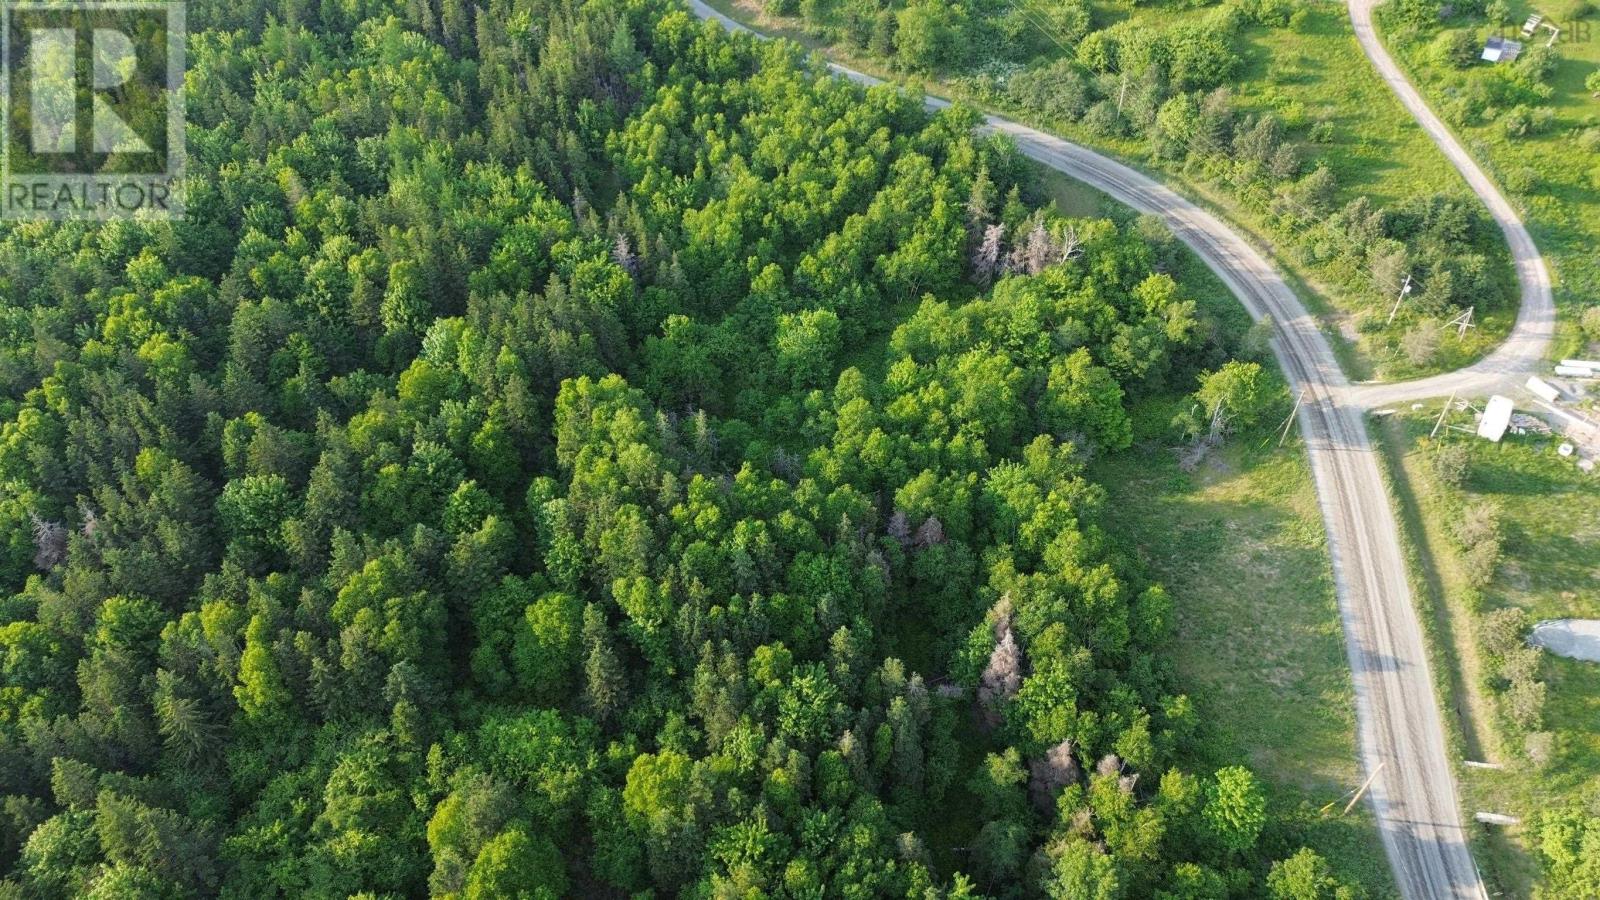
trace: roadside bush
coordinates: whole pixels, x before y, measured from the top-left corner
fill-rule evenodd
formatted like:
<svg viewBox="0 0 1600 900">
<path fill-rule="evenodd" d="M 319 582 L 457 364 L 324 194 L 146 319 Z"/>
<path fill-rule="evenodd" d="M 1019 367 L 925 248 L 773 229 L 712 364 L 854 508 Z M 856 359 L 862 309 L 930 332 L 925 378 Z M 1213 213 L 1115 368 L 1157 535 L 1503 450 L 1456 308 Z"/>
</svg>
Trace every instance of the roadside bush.
<svg viewBox="0 0 1600 900">
<path fill-rule="evenodd" d="M 1541 768 L 1549 764 L 1554 759 L 1555 743 L 1553 733 L 1548 731 L 1536 731 L 1528 734 L 1524 741 L 1524 753 L 1528 760 L 1535 766 Z"/>
<path fill-rule="evenodd" d="M 1594 305 L 1585 310 L 1582 314 L 1580 321 L 1581 328 L 1590 341 L 1600 341 L 1600 305 Z"/>
<path fill-rule="evenodd" d="M 1498 513 L 1492 503 L 1484 501 L 1468 506 L 1452 528 L 1452 534 L 1463 550 L 1464 574 L 1471 586 L 1481 588 L 1491 581 L 1501 558 L 1501 539 Z"/>
<path fill-rule="evenodd" d="M 1524 682 L 1537 681 L 1542 651 L 1538 648 L 1524 644 L 1519 644 L 1504 655 L 1500 668 L 1500 676 L 1513 685 Z"/>
<path fill-rule="evenodd" d="M 1499 543 L 1501 533 L 1498 512 L 1494 504 L 1488 501 L 1480 501 L 1467 507 L 1460 518 L 1453 524 L 1453 531 L 1456 538 L 1464 548 L 1470 548 L 1489 542 Z"/>
<path fill-rule="evenodd" d="M 1430 321 L 1425 321 L 1407 332 L 1401 339 L 1401 350 L 1407 360 L 1415 366 L 1425 366 L 1433 360 L 1440 347 L 1440 340 L 1437 325 Z"/>
<path fill-rule="evenodd" d="M 1070 60 L 1060 59 L 1047 66 L 1028 70 L 1013 76 L 1007 86 L 1007 91 L 1012 101 L 1049 119 L 1067 122 L 1076 122 L 1084 116 L 1092 99 L 1090 88 L 1087 80 Z"/>
<path fill-rule="evenodd" d="M 1390 15 L 1396 20 L 1406 25 L 1416 28 L 1427 28 L 1437 24 L 1441 17 L 1441 0 L 1398 0 L 1390 6 Z"/>
<path fill-rule="evenodd" d="M 1440 443 L 1435 445 L 1429 460 L 1434 475 L 1443 483 L 1452 487 L 1461 487 L 1470 475 L 1471 455 L 1469 449 L 1463 444 L 1450 444 Z"/>
<path fill-rule="evenodd" d="M 1545 683 L 1537 681 L 1519 681 L 1513 683 L 1506 694 L 1506 709 L 1511 718 L 1521 729 L 1537 729 L 1542 723 L 1547 691 Z"/>
<path fill-rule="evenodd" d="M 1482 617 L 1479 624 L 1479 638 L 1481 646 L 1492 657 L 1499 658 L 1524 645 L 1529 624 L 1526 611 L 1519 607 L 1505 607 L 1493 611 Z"/>
<path fill-rule="evenodd" d="M 1472 586 L 1480 588 L 1485 586 L 1492 580 L 1501 558 L 1501 549 L 1497 541 L 1477 545 L 1466 550 L 1463 557 L 1465 576 Z"/>
<path fill-rule="evenodd" d="M 1110 100 L 1102 100 L 1089 109 L 1083 119 L 1083 125 L 1096 135 L 1104 137 L 1119 137 L 1125 135 L 1127 129 L 1126 122 Z"/>
</svg>

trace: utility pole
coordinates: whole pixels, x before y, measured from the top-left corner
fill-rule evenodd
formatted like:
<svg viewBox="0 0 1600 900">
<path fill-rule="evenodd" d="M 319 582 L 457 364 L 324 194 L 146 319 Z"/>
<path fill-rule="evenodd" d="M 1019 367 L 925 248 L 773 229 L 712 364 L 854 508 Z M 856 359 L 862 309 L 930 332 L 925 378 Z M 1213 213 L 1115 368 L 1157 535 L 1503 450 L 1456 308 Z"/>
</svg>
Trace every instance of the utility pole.
<svg viewBox="0 0 1600 900">
<path fill-rule="evenodd" d="M 1341 816 L 1348 814 L 1358 802 L 1387 764 L 1387 759 L 1378 766 L 1361 786 L 1341 813 Z"/>
<path fill-rule="evenodd" d="M 1405 297 L 1411 293 L 1413 287 L 1411 275 L 1408 272 L 1387 320 L 1386 325 L 1392 324 L 1399 307 L 1403 301 Z"/>
<path fill-rule="evenodd" d="M 1430 434 L 1430 440 L 1436 436 L 1443 424 L 1446 416 L 1452 407 L 1456 394 L 1454 390 L 1443 407 Z"/>
<path fill-rule="evenodd" d="M 1282 447 L 1291 429 L 1297 413 L 1301 405 L 1306 392 L 1306 388 L 1302 388 L 1297 397 L 1293 407 L 1284 425 L 1282 434 L 1278 443 L 1278 448 Z"/>
<path fill-rule="evenodd" d="M 1472 320 L 1475 307 L 1469 307 L 1467 310 L 1448 322 L 1445 327 L 1455 326 L 1457 330 L 1458 339 L 1463 339 L 1467 330 L 1476 327 Z"/>
</svg>

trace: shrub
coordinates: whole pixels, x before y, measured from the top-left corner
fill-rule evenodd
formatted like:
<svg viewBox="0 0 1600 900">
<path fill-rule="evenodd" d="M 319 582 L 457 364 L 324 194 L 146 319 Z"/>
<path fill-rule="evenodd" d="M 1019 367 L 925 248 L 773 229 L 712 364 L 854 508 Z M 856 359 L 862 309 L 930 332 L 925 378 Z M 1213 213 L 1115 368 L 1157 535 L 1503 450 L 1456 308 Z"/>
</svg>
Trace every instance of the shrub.
<svg viewBox="0 0 1600 900">
<path fill-rule="evenodd" d="M 1435 445 L 1429 460 L 1434 475 L 1443 483 L 1453 487 L 1459 487 L 1464 484 L 1470 474 L 1471 454 L 1468 448 L 1462 444 L 1441 444 Z"/>
<path fill-rule="evenodd" d="M 1520 681 L 1512 684 L 1506 695 L 1506 708 L 1513 721 L 1522 729 L 1537 729 L 1542 723 L 1547 690 L 1545 683 L 1537 681 Z"/>
<path fill-rule="evenodd" d="M 1271 27 L 1283 27 L 1289 25 L 1291 16 L 1301 8 L 1294 0 L 1243 0 L 1239 4 L 1238 9 L 1246 21 Z"/>
<path fill-rule="evenodd" d="M 1524 646 L 1528 625 L 1528 616 L 1524 609 L 1517 607 L 1505 607 L 1493 611 L 1482 618 L 1479 625 L 1480 644 L 1489 655 L 1496 657 L 1502 657 L 1519 647 Z"/>
<path fill-rule="evenodd" d="M 1466 549 L 1463 561 L 1466 579 L 1474 587 L 1482 588 L 1491 581 L 1500 560 L 1501 548 L 1498 541 L 1489 541 Z"/>
<path fill-rule="evenodd" d="M 1472 32 L 1464 30 L 1448 30 L 1440 33 L 1434 40 L 1431 51 L 1436 61 L 1442 65 L 1457 69 L 1467 69 L 1478 60 L 1479 46 L 1476 37 Z"/>
<path fill-rule="evenodd" d="M 1499 542 L 1501 532 L 1497 507 L 1490 501 L 1480 501 L 1467 507 L 1460 518 L 1454 524 L 1452 529 L 1456 538 L 1464 548 L 1469 549 L 1491 541 Z"/>
<path fill-rule="evenodd" d="M 1401 349 L 1406 359 L 1415 366 L 1424 366 L 1431 362 L 1440 348 L 1440 342 L 1438 328 L 1433 322 L 1423 322 L 1406 333 L 1401 340 Z"/>
<path fill-rule="evenodd" d="M 1553 760 L 1555 747 L 1554 736 L 1550 731 L 1536 731 L 1528 734 L 1524 741 L 1524 752 L 1529 761 L 1535 766 L 1541 768 L 1549 764 Z"/>
<path fill-rule="evenodd" d="M 1104 137 L 1118 137 L 1126 134 L 1126 122 L 1110 100 L 1103 100 L 1090 108 L 1083 118 L 1083 125 L 1095 134 Z"/>
<path fill-rule="evenodd" d="M 1505 187 L 1513 193 L 1526 194 L 1534 192 L 1539 186 L 1539 176 L 1537 171 L 1531 167 L 1524 166 L 1509 171 L 1505 176 Z"/>
<path fill-rule="evenodd" d="M 1539 648 L 1525 644 L 1514 647 L 1504 655 L 1500 664 L 1500 675 L 1510 684 L 1537 680 L 1543 653 Z"/>
<path fill-rule="evenodd" d="M 1585 310 L 1582 314 L 1580 321 L 1581 327 L 1585 335 L 1592 341 L 1600 341 L 1600 305 L 1594 305 Z"/>
<path fill-rule="evenodd" d="M 1006 88 L 1012 101 L 1049 119 L 1067 122 L 1075 122 L 1082 118 L 1089 105 L 1091 94 L 1087 81 L 1071 61 L 1062 59 L 1045 66 L 1020 73 L 1013 77 Z"/>
</svg>

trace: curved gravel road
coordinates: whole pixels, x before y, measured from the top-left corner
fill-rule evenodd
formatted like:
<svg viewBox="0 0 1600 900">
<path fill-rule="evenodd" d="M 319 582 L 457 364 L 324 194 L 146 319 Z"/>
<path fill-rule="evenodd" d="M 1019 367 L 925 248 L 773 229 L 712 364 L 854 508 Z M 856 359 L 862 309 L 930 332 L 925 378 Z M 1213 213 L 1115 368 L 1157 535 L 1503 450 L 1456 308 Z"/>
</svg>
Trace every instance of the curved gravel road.
<svg viewBox="0 0 1600 900">
<path fill-rule="evenodd" d="M 1269 314 L 1276 325 L 1272 348 L 1294 391 L 1305 391 L 1299 415 L 1326 529 L 1356 699 L 1360 754 L 1365 771 L 1377 774 L 1368 793 L 1396 882 L 1406 898 L 1486 898 L 1485 888 L 1470 855 L 1426 649 L 1410 591 L 1393 510 L 1365 425 L 1366 410 L 1386 403 L 1507 387 L 1541 361 L 1553 331 L 1554 315 L 1548 270 L 1516 213 L 1407 82 L 1372 31 L 1372 0 L 1350 0 L 1351 14 L 1364 49 L 1410 111 L 1481 196 L 1510 243 L 1522 289 L 1522 307 L 1509 341 L 1479 363 L 1454 373 L 1398 384 L 1351 385 L 1342 373 L 1323 333 L 1277 270 L 1249 242 L 1215 216 L 1140 172 L 1065 140 L 993 115 L 985 117 L 986 129 L 1009 135 L 1022 154 L 1094 187 L 1138 211 L 1156 215 L 1222 279 L 1256 319 Z M 698 0 L 687 0 L 695 14 L 741 32 L 750 30 Z M 876 84 L 879 80 L 836 64 L 831 69 L 862 84 Z M 947 107 L 949 102 L 929 96 L 929 107 Z"/>
<path fill-rule="evenodd" d="M 1518 376 L 1533 372 L 1543 360 L 1554 334 L 1555 312 L 1549 271 L 1531 236 L 1516 211 L 1420 95 L 1389 54 L 1375 28 L 1373 14 L 1377 0 L 1348 0 L 1348 9 L 1358 42 L 1371 63 L 1413 118 L 1467 182 L 1501 230 L 1510 249 L 1521 290 L 1519 314 L 1508 340 L 1484 359 L 1465 369 L 1429 378 L 1391 384 L 1361 385 L 1353 391 L 1352 401 L 1370 407 L 1445 395 L 1450 392 L 1481 393 L 1514 387 Z"/>
</svg>

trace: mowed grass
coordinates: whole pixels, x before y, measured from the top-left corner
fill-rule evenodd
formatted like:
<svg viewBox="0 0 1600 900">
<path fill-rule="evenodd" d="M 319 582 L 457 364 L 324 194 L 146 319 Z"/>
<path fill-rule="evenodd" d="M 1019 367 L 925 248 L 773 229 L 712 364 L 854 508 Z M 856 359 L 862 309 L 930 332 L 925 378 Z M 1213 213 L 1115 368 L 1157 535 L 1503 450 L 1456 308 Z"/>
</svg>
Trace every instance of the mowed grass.
<svg viewBox="0 0 1600 900">
<path fill-rule="evenodd" d="M 1600 301 L 1600 154 L 1582 149 L 1577 138 L 1587 128 L 1600 127 L 1600 100 L 1583 87 L 1586 76 L 1600 68 L 1600 14 L 1573 0 L 1557 0 L 1542 4 L 1511 0 L 1512 20 L 1518 25 L 1535 10 L 1564 26 L 1566 36 L 1555 45 L 1558 63 L 1549 83 L 1554 92 L 1544 106 L 1554 114 L 1554 123 L 1543 133 L 1510 139 L 1496 122 L 1455 128 L 1460 138 L 1520 210 L 1555 276 L 1555 298 L 1562 313 L 1561 338 L 1553 356 L 1572 355 L 1582 345 L 1575 319 L 1581 310 Z M 1391 49 L 1435 109 L 1442 109 L 1466 79 L 1463 73 L 1445 69 L 1432 61 L 1425 41 L 1409 45 L 1390 39 Z M 1479 39 L 1488 32 L 1482 21 L 1452 24 Z M 1520 191 L 1507 190 L 1508 181 L 1522 188 L 1525 179 L 1532 185 Z M 1528 45 L 1548 37 L 1542 30 Z"/>
<path fill-rule="evenodd" d="M 1356 752 L 1353 694 L 1322 523 L 1303 450 L 1293 436 L 1282 450 L 1271 432 L 1240 434 L 1189 474 L 1179 469 L 1176 454 L 1158 432 L 1142 436 L 1132 450 L 1094 463 L 1091 476 L 1108 489 L 1107 526 L 1114 538 L 1135 554 L 1149 576 L 1167 585 L 1175 601 L 1177 634 L 1171 650 L 1179 681 L 1192 696 L 1206 733 L 1200 742 L 1208 754 L 1191 765 L 1202 769 L 1243 762 L 1264 778 L 1275 827 L 1267 840 L 1286 853 L 1303 843 L 1327 857 L 1342 877 L 1364 884 L 1374 897 L 1395 893 L 1375 825 L 1365 804 L 1340 817 L 1345 797 L 1363 779 Z M 1174 411 L 1171 404 L 1150 403 L 1136 413 L 1152 431 Z"/>
<path fill-rule="evenodd" d="M 1555 454 L 1556 438 L 1512 435 L 1496 446 L 1461 433 L 1446 437 L 1471 447 L 1471 475 L 1460 489 L 1435 479 L 1427 459 L 1434 412 L 1426 410 L 1385 419 L 1373 431 L 1381 440 L 1402 506 L 1410 507 L 1404 529 L 1420 563 L 1429 569 L 1421 580 L 1451 621 L 1441 651 L 1469 696 L 1455 699 L 1469 749 L 1505 765 L 1503 771 L 1462 770 L 1462 789 L 1468 815 L 1477 810 L 1503 812 L 1522 818 L 1526 824 L 1503 829 L 1474 826 L 1480 833 L 1478 856 L 1487 876 L 1509 896 L 1530 897 L 1541 872 L 1530 826 L 1541 811 L 1566 804 L 1600 782 L 1600 665 L 1545 655 L 1541 675 L 1548 685 L 1544 728 L 1556 735 L 1553 759 L 1541 769 L 1527 763 L 1520 736 L 1512 734 L 1497 715 L 1491 689 L 1472 636 L 1478 617 L 1505 606 L 1522 607 L 1533 621 L 1565 617 L 1600 618 L 1600 477 L 1582 474 L 1570 459 Z M 1459 554 L 1446 529 L 1468 504 L 1490 500 L 1499 510 L 1504 532 L 1504 561 L 1476 604 L 1466 583 Z"/>
</svg>

